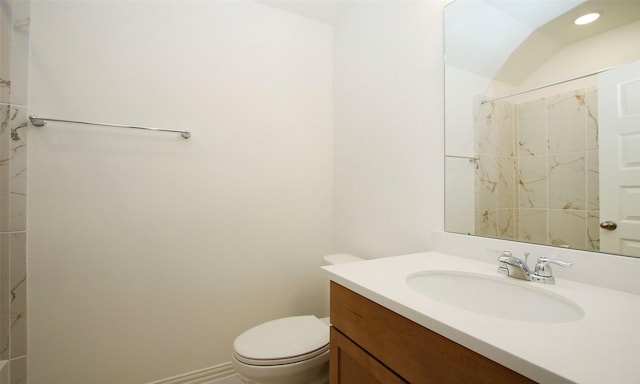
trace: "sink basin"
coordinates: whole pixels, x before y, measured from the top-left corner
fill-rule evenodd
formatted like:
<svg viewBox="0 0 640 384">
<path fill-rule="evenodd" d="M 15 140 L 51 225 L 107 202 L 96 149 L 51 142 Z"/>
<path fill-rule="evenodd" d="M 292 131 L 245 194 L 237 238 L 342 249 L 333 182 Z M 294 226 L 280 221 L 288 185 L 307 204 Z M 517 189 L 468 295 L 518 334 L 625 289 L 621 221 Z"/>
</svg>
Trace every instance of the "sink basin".
<svg viewBox="0 0 640 384">
<path fill-rule="evenodd" d="M 532 283 L 524 281 L 516 281 L 512 278 L 504 277 L 494 277 L 478 274 L 453 271 L 428 271 L 410 275 L 406 281 L 409 286 L 423 295 L 449 305 L 480 314 L 504 319 L 544 323 L 559 323 L 576 321 L 584 317 L 584 311 L 575 303 L 561 296 L 536 287 Z"/>
</svg>

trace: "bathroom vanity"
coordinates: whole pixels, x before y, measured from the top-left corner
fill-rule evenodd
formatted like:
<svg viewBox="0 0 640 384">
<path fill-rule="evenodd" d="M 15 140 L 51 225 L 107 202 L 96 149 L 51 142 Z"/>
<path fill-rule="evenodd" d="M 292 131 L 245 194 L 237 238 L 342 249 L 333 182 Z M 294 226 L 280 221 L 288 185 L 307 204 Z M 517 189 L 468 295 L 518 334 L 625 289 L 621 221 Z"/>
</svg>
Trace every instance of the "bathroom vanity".
<svg viewBox="0 0 640 384">
<path fill-rule="evenodd" d="M 440 384 L 477 383 L 533 383 L 535 382 L 398 314 L 332 281 L 331 286 L 331 316 L 332 322 L 331 335 L 330 384 L 387 383 L 436 383 Z"/>
<path fill-rule="evenodd" d="M 634 330 L 640 322 L 640 295 L 559 279 L 551 286 L 510 278 L 496 272 L 498 265 L 436 252 L 426 252 L 348 264 L 324 267 L 331 279 L 331 341 L 330 384 L 371 383 L 488 383 L 492 382 L 519 383 L 640 383 L 640 335 Z M 445 279 L 452 277 L 458 297 L 474 296 L 477 282 L 465 280 L 470 277 L 496 285 L 495 292 L 485 291 L 479 294 L 481 306 L 463 308 L 447 296 L 432 296 L 409 285 L 415 276 L 434 276 Z M 558 316 L 554 312 L 538 317 L 540 311 L 517 308 L 517 297 L 530 291 L 558 301 Z M 556 311 L 553 306 L 543 307 L 542 312 Z M 564 309 L 575 310 L 569 317 L 562 313 Z M 533 295 L 521 301 L 529 302 Z M 491 305 L 492 299 L 500 305 Z"/>
</svg>

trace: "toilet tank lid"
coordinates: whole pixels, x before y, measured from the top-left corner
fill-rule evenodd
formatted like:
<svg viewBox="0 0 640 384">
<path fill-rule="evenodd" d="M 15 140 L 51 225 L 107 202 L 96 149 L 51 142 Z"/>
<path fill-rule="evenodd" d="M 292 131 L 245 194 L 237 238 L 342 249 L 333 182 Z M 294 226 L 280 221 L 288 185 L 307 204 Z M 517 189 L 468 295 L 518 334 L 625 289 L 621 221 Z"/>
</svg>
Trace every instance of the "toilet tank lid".
<svg viewBox="0 0 640 384">
<path fill-rule="evenodd" d="M 263 323 L 244 332 L 236 338 L 233 345 L 236 353 L 246 358 L 271 360 L 276 359 L 282 359 L 306 354 L 326 346 L 329 342 L 329 326 L 315 316 L 309 315 L 283 318 Z"/>
<path fill-rule="evenodd" d="M 361 261 L 365 260 L 361 258 L 350 254 L 344 253 L 338 253 L 336 254 L 332 254 L 324 256 L 324 262 L 330 265 L 347 263 Z"/>
</svg>

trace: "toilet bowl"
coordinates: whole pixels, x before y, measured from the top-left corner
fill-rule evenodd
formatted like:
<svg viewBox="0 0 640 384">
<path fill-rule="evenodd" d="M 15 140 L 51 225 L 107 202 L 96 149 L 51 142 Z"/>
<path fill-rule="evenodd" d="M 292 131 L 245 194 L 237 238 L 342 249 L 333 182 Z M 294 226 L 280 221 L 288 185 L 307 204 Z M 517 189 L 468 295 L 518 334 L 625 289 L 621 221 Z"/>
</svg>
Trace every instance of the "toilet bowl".
<svg viewBox="0 0 640 384">
<path fill-rule="evenodd" d="M 329 329 L 328 320 L 324 321 L 314 316 L 297 316 L 278 319 L 261 324 L 246 331 L 235 339 L 232 364 L 235 370 L 244 378 L 260 384 L 305 384 L 309 383 L 318 384 L 326 383 L 329 355 Z"/>
<path fill-rule="evenodd" d="M 232 364 L 234 369 L 247 383 L 266 384 L 328 384 L 329 342 L 329 318 L 318 318 L 312 315 L 281 318 L 258 325 L 244 332 L 234 340 Z M 324 256 L 325 264 L 335 264 L 364 260 L 348 254 L 335 254 Z"/>
</svg>

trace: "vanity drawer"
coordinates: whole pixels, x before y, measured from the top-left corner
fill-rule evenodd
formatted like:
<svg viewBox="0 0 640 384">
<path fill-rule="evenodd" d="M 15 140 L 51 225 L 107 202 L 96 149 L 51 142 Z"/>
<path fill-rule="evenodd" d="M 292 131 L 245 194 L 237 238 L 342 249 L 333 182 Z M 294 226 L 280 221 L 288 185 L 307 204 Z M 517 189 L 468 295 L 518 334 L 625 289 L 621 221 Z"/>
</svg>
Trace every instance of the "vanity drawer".
<svg viewBox="0 0 640 384">
<path fill-rule="evenodd" d="M 531 380 L 422 326 L 332 281 L 331 286 L 331 300 L 330 313 L 332 325 L 367 352 L 409 382 L 418 384 L 501 383 L 536 383 Z"/>
</svg>

